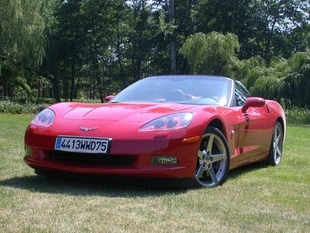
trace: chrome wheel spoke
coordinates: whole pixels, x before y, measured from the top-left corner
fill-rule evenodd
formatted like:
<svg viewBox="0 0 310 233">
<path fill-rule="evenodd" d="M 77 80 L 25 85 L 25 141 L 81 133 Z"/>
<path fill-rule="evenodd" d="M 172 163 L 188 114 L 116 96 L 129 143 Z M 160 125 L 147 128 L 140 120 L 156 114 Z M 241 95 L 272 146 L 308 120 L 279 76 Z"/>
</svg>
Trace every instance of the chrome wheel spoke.
<svg viewBox="0 0 310 233">
<path fill-rule="evenodd" d="M 211 157 L 211 161 L 212 163 L 217 162 L 223 160 L 225 160 L 227 156 L 226 157 L 226 153 L 221 153 L 223 154 L 217 154 L 209 156 Z"/>
<path fill-rule="evenodd" d="M 211 179 L 212 179 L 214 184 L 217 184 L 218 182 L 218 180 L 213 167 L 212 166 L 211 164 L 207 169 L 210 175 Z"/>
<path fill-rule="evenodd" d="M 199 167 L 196 172 L 195 177 L 198 179 L 202 177 L 203 175 L 204 170 L 205 172 L 205 165 L 206 164 L 203 163 L 199 164 Z"/>
<path fill-rule="evenodd" d="M 214 135 L 212 133 L 209 138 L 209 140 L 207 146 L 206 151 L 211 153 L 212 151 L 213 143 L 214 139 Z"/>
<path fill-rule="evenodd" d="M 281 134 L 279 134 L 275 139 L 275 143 L 278 144 L 281 138 Z"/>
<path fill-rule="evenodd" d="M 282 153 L 281 149 L 278 147 L 275 148 L 275 153 L 277 157 L 281 157 Z"/>
<path fill-rule="evenodd" d="M 282 136 L 280 128 L 277 128 L 276 131 L 274 142 L 274 151 L 276 158 L 281 157 L 282 155 L 281 145 L 280 145 L 282 138 Z"/>
<path fill-rule="evenodd" d="M 202 160 L 204 159 L 205 151 L 200 151 L 199 149 L 198 153 L 198 157 L 201 161 Z"/>
</svg>

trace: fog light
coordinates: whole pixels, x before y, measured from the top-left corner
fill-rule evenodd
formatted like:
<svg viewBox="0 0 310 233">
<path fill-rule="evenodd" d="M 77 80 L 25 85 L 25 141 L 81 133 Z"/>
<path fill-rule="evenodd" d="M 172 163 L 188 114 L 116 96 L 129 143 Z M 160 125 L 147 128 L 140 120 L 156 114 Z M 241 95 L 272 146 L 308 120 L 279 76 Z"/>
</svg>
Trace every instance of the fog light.
<svg viewBox="0 0 310 233">
<path fill-rule="evenodd" d="M 31 147 L 27 146 L 25 146 L 25 155 L 27 156 L 31 156 Z"/>
<path fill-rule="evenodd" d="M 178 161 L 176 157 L 172 156 L 158 155 L 154 156 L 153 157 L 151 163 L 153 165 L 178 165 Z"/>
</svg>

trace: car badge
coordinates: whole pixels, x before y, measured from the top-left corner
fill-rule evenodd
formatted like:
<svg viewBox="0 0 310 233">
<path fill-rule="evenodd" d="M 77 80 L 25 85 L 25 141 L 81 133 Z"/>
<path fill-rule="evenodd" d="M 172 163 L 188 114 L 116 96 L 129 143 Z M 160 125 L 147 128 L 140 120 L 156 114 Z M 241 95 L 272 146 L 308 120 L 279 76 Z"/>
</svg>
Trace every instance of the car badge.
<svg viewBox="0 0 310 233">
<path fill-rule="evenodd" d="M 80 127 L 80 131 L 81 130 L 85 132 L 89 131 L 93 131 L 97 129 L 97 127 L 93 127 L 87 128 L 89 127 Z"/>
</svg>

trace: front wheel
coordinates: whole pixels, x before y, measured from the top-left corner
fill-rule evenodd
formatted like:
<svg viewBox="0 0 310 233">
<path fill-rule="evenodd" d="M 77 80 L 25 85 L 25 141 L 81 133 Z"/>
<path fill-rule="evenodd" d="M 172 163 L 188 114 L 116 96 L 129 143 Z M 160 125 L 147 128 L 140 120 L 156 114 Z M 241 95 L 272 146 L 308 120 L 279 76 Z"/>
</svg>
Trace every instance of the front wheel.
<svg viewBox="0 0 310 233">
<path fill-rule="evenodd" d="M 271 165 L 275 166 L 280 164 L 282 159 L 283 144 L 284 138 L 284 132 L 282 124 L 279 122 L 277 122 L 274 127 L 273 132 L 270 149 L 268 159 L 268 163 Z"/>
<path fill-rule="evenodd" d="M 230 159 L 229 151 L 227 142 L 224 136 L 221 131 L 217 128 L 210 126 L 208 126 L 202 138 L 198 154 L 197 168 L 196 169 L 194 179 L 194 185 L 197 187 L 213 187 L 221 184 L 226 180 L 228 173 L 229 169 Z"/>
</svg>

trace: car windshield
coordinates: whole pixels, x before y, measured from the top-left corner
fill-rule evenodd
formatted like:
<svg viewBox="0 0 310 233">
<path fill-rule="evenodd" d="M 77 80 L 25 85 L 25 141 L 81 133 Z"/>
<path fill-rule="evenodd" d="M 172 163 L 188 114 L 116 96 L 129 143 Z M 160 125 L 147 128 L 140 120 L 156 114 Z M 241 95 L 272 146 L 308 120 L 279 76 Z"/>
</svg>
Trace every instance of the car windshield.
<svg viewBox="0 0 310 233">
<path fill-rule="evenodd" d="M 110 102 L 172 102 L 184 104 L 209 105 L 216 105 L 227 106 L 230 104 L 232 96 L 232 80 L 227 78 L 214 76 L 160 76 L 156 77 L 151 77 L 140 80 L 126 88 L 114 97 Z"/>
</svg>

